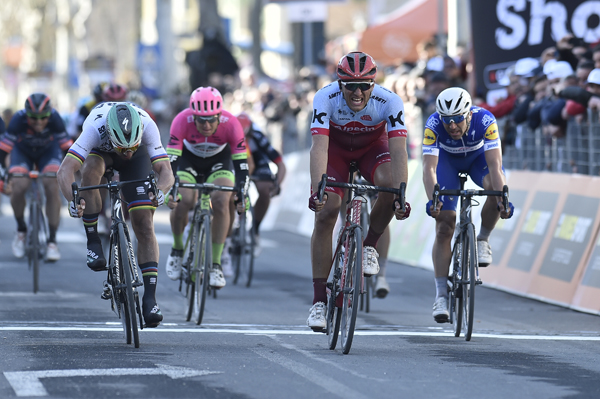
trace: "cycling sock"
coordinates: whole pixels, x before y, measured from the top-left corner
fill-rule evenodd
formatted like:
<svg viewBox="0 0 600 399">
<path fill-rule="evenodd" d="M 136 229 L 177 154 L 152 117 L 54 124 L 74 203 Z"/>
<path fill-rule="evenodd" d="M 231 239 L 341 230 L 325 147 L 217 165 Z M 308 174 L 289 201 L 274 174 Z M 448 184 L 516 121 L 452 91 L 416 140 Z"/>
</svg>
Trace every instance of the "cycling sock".
<svg viewBox="0 0 600 399">
<path fill-rule="evenodd" d="M 158 266 L 158 262 L 147 262 L 139 265 L 142 274 L 144 285 L 144 293 L 143 297 L 145 303 L 148 298 L 154 300 L 155 296 L 156 286 L 157 282 Z"/>
<path fill-rule="evenodd" d="M 379 265 L 380 269 L 379 273 L 376 275 L 379 277 L 385 277 L 386 267 L 387 258 L 383 257 L 379 257 L 378 260 Z"/>
<path fill-rule="evenodd" d="M 224 243 L 219 244 L 217 243 L 213 243 L 212 246 L 212 257 L 213 263 L 217 263 L 217 264 L 221 265 L 221 256 L 223 251 L 224 245 Z"/>
<path fill-rule="evenodd" d="M 183 238 L 183 233 L 181 234 L 175 234 L 173 233 L 174 242 L 173 244 L 173 248 L 178 250 L 182 250 L 184 249 Z"/>
<path fill-rule="evenodd" d="M 484 241 L 488 241 L 491 233 L 491 230 L 488 229 L 482 226 L 481 227 L 480 231 L 477 237 L 478 242 L 479 241 L 483 240 Z"/>
<path fill-rule="evenodd" d="M 98 234 L 98 217 L 99 213 L 94 213 L 92 214 L 84 214 L 82 218 L 87 238 L 88 242 L 96 241 L 100 242 L 100 238 Z"/>
<path fill-rule="evenodd" d="M 377 248 L 377 243 L 382 234 L 383 233 L 377 233 L 373 231 L 372 227 L 369 227 L 368 232 L 364 240 L 363 245 L 364 246 L 370 246 L 374 248 Z"/>
<path fill-rule="evenodd" d="M 20 218 L 16 218 L 17 226 L 17 231 L 20 232 L 26 232 L 27 230 L 27 226 L 25 222 L 24 217 L 18 217 Z"/>
<path fill-rule="evenodd" d="M 313 305 L 318 302 L 322 302 L 326 304 L 327 302 L 327 293 L 326 289 L 327 279 L 325 278 L 313 278 L 313 288 L 314 292 Z"/>
<path fill-rule="evenodd" d="M 48 242 L 51 243 L 56 243 L 56 236 L 57 228 L 49 227 L 49 233 Z"/>
<path fill-rule="evenodd" d="M 436 298 L 443 297 L 448 298 L 448 281 L 447 277 L 435 277 L 436 291 Z"/>
</svg>

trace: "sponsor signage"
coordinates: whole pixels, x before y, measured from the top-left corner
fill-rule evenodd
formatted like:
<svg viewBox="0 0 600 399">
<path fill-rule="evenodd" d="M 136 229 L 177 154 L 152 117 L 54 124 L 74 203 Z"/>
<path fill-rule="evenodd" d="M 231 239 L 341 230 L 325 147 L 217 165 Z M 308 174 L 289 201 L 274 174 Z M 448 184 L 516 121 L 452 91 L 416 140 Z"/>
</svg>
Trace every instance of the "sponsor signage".
<svg viewBox="0 0 600 399">
<path fill-rule="evenodd" d="M 597 239 L 585 273 L 581 284 L 585 286 L 591 287 L 600 288 L 600 235 Z"/>
<path fill-rule="evenodd" d="M 513 215 L 510 219 L 500 219 L 497 223 L 489 239 L 490 245 L 493 249 L 494 257 L 498 254 L 497 260 L 499 261 L 503 256 L 506 250 L 508 243 L 515 233 L 516 226 L 521 218 L 522 210 L 527 196 L 527 192 L 523 190 L 510 190 L 510 201 L 515 207 Z"/>
</svg>

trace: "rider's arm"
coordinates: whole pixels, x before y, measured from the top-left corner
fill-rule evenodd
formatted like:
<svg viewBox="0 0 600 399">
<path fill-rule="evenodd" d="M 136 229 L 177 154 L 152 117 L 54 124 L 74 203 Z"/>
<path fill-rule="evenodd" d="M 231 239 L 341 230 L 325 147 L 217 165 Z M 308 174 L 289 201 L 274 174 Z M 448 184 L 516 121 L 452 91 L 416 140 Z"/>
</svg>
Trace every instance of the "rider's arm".
<svg viewBox="0 0 600 399">
<path fill-rule="evenodd" d="M 170 161 L 172 171 L 176 173 L 183 149 L 183 143 L 188 127 L 188 123 L 183 110 L 182 110 L 174 119 L 171 125 L 170 132 L 170 137 L 166 151 Z"/>
<path fill-rule="evenodd" d="M 72 190 L 71 186 L 74 181 L 75 183 L 75 173 L 80 170 L 82 164 L 79 160 L 74 157 L 70 156 L 66 156 L 63 160 L 57 173 L 57 180 L 60 189 L 64 197 L 69 201 L 73 200 Z"/>
<path fill-rule="evenodd" d="M 488 167 L 492 185 L 492 189 L 495 190 L 501 191 L 506 183 L 504 175 L 502 169 L 502 157 L 501 150 L 498 148 L 486 151 L 485 152 L 485 156 L 486 162 Z"/>
<path fill-rule="evenodd" d="M 389 139 L 389 146 L 392 168 L 392 179 L 394 188 L 398 188 L 402 182 L 407 183 L 408 175 L 408 170 L 407 165 L 408 159 L 406 137 L 393 137 Z"/>
<path fill-rule="evenodd" d="M 152 168 L 154 172 L 158 175 L 157 184 L 157 188 L 164 193 L 168 193 L 175 181 L 174 175 L 170 163 L 167 159 L 163 159 L 152 164 Z"/>
<path fill-rule="evenodd" d="M 327 169 L 328 158 L 329 136 L 320 134 L 314 134 L 312 137 L 312 145 L 310 151 L 310 165 L 311 187 L 313 193 L 318 191 L 318 186 L 321 180 L 322 175 L 326 173 Z"/>
<path fill-rule="evenodd" d="M 438 161 L 438 156 L 423 154 L 423 181 L 426 194 L 428 199 L 431 200 L 433 199 L 433 191 L 434 187 L 437 182 L 437 177 L 436 173 Z"/>
</svg>

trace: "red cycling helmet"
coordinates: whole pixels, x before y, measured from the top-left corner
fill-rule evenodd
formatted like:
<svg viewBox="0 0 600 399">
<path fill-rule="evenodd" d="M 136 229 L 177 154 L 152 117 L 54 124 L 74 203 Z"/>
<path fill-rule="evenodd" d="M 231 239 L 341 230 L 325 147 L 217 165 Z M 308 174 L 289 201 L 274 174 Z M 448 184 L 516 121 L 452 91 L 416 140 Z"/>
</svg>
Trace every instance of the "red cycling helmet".
<svg viewBox="0 0 600 399">
<path fill-rule="evenodd" d="M 200 87 L 193 91 L 190 97 L 190 108 L 194 115 L 203 116 L 211 116 L 219 114 L 222 110 L 223 99 L 219 91 L 212 87 Z"/>
<path fill-rule="evenodd" d="M 125 101 L 127 94 L 127 88 L 124 86 L 119 84 L 111 83 L 105 87 L 102 93 L 102 97 L 103 101 L 118 102 Z"/>
<path fill-rule="evenodd" d="M 248 114 L 244 112 L 241 112 L 237 117 L 238 120 L 242 126 L 243 129 L 245 134 L 252 125 L 252 122 Z"/>
<path fill-rule="evenodd" d="M 376 63 L 370 55 L 362 52 L 350 52 L 342 57 L 338 63 L 337 70 L 337 75 L 340 80 L 344 81 L 360 79 L 374 79 L 376 75 L 377 69 Z"/>
</svg>

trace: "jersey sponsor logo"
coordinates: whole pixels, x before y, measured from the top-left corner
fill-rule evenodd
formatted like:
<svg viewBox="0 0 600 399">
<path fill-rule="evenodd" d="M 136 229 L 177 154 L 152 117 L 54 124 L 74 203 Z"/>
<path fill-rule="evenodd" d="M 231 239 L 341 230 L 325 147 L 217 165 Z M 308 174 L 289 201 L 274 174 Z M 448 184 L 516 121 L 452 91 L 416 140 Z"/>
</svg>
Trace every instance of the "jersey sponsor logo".
<svg viewBox="0 0 600 399">
<path fill-rule="evenodd" d="M 487 128 L 487 127 L 495 121 L 495 118 L 487 114 L 485 114 L 482 119 L 481 122 L 483 126 Z"/>
<path fill-rule="evenodd" d="M 438 126 L 440 122 L 438 118 L 434 117 L 430 117 L 427 121 L 426 126 L 427 128 L 431 128 L 433 130 Z"/>
<path fill-rule="evenodd" d="M 385 157 L 390 156 L 390 153 L 388 152 L 384 152 L 382 153 L 377 155 L 376 158 L 377 159 L 382 158 L 380 157 Z"/>
<path fill-rule="evenodd" d="M 103 117 L 103 114 L 97 114 L 95 118 L 94 117 L 94 121 L 99 119 Z"/>
<path fill-rule="evenodd" d="M 241 150 L 245 149 L 245 140 L 243 139 L 240 140 L 242 141 L 239 141 L 237 145 L 237 149 Z"/>
<path fill-rule="evenodd" d="M 364 115 L 360 117 L 361 120 L 372 121 L 372 119 L 370 115 Z"/>
<path fill-rule="evenodd" d="M 423 154 L 433 154 L 434 150 L 435 149 L 431 148 L 424 147 L 423 150 Z"/>
<path fill-rule="evenodd" d="M 496 123 L 492 123 L 487 129 L 485 133 L 485 139 L 490 140 L 497 140 L 499 137 L 497 124 Z"/>
<path fill-rule="evenodd" d="M 370 98 L 376 101 L 380 102 L 384 104 L 388 101 L 387 100 L 381 97 L 377 96 L 371 96 Z"/>
<path fill-rule="evenodd" d="M 370 132 L 378 129 L 378 126 L 347 126 L 343 125 L 345 126 L 340 126 L 340 130 L 344 131 L 345 132 Z"/>
<path fill-rule="evenodd" d="M 219 163 L 216 163 L 212 166 L 211 171 L 212 172 L 219 170 L 223 168 L 223 163 L 217 162 Z"/>
<path fill-rule="evenodd" d="M 249 167 L 247 163 L 240 163 L 240 169 L 243 170 L 249 170 Z"/>
<path fill-rule="evenodd" d="M 399 126 L 404 126 L 404 123 L 402 119 L 403 113 L 403 111 L 400 111 L 395 118 L 392 114 L 388 117 L 393 128 L 394 126 L 395 128 L 397 122 L 401 125 Z"/>
<path fill-rule="evenodd" d="M 317 119 L 320 124 L 324 124 L 324 122 L 322 118 L 324 118 L 327 114 L 326 112 L 320 113 L 318 113 L 317 109 L 314 109 L 312 123 L 316 123 L 315 122 Z"/>
<path fill-rule="evenodd" d="M 435 144 L 436 140 L 436 137 L 433 131 L 429 129 L 426 129 L 424 134 L 423 145 L 428 146 Z"/>
<path fill-rule="evenodd" d="M 144 195 L 146 192 L 146 190 L 144 186 L 138 186 L 137 185 L 136 190 L 137 195 Z"/>
<path fill-rule="evenodd" d="M 313 135 L 318 134 L 318 130 L 316 129 L 311 129 L 311 134 Z"/>
<path fill-rule="evenodd" d="M 102 141 L 103 140 L 104 140 L 106 136 L 106 129 L 105 125 L 103 125 L 97 129 L 100 135 Z"/>
<path fill-rule="evenodd" d="M 337 92 L 336 92 L 332 94 L 330 94 L 328 98 L 331 99 L 332 99 L 340 95 L 342 93 L 339 91 Z"/>
<path fill-rule="evenodd" d="M 494 141 L 496 142 L 486 144 L 485 149 L 486 147 L 486 150 L 497 148 L 499 147 L 499 143 L 498 141 Z"/>
</svg>

